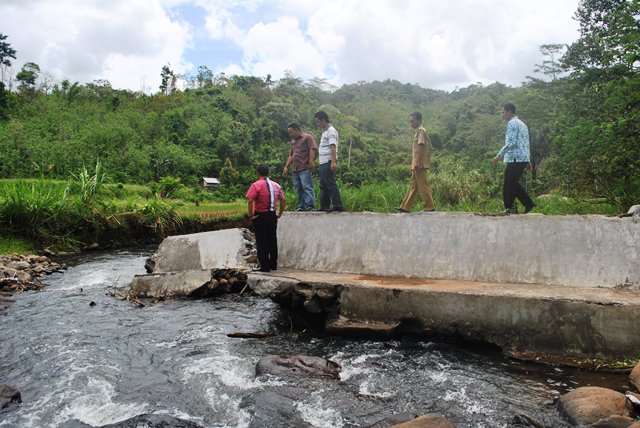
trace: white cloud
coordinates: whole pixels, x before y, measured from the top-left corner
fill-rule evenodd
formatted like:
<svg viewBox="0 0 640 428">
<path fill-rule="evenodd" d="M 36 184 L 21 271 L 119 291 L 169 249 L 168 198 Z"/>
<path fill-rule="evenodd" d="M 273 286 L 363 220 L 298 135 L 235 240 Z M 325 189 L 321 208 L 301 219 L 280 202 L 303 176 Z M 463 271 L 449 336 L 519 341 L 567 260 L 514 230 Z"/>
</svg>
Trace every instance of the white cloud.
<svg viewBox="0 0 640 428">
<path fill-rule="evenodd" d="M 306 39 L 300 28 L 297 18 L 285 16 L 272 23 L 266 24 L 259 23 L 249 30 L 242 42 L 244 54 L 243 67 L 252 74 L 263 76 L 270 74 L 275 78 L 283 77 L 285 71 L 290 70 L 297 76 L 308 79 L 324 74 L 324 68 L 325 64 L 319 51 L 310 41 Z"/>
<path fill-rule="evenodd" d="M 8 42 L 18 51 L 18 60 L 13 63 L 18 68 L 26 61 L 35 62 L 59 79 L 68 78 L 73 81 L 89 82 L 95 79 L 108 79 L 114 87 L 140 90 L 143 84 L 155 92 L 160 82 L 160 69 L 169 61 L 177 73 L 188 67 L 181 56 L 190 39 L 188 23 L 171 21 L 160 1 L 148 0 L 144 2 L 121 0 L 106 2 L 62 1 L 52 2 L 40 0 L 25 2 L 13 7 L 0 7 L 3 32 L 9 36 Z"/>
<path fill-rule="evenodd" d="M 572 18 L 579 0 L 540 0 L 536 2 L 512 0 L 327 0 L 321 2 L 306 0 L 72 0 L 1 0 L 0 5 L 0 27 L 19 56 L 16 67 L 27 61 L 35 62 L 56 77 L 86 82 L 99 78 L 108 79 L 114 86 L 137 90 L 144 84 L 153 91 L 157 90 L 161 67 L 168 62 L 177 73 L 194 70 L 196 66 L 213 64 L 189 64 L 194 34 L 208 34 L 210 46 L 193 46 L 193 50 L 210 47 L 203 57 L 225 68 L 212 71 L 280 77 L 286 69 L 303 78 L 322 77 L 337 85 L 362 81 L 391 79 L 448 90 L 478 82 L 491 83 L 497 81 L 517 86 L 543 60 L 537 48 L 544 43 L 570 43 L 578 37 L 576 22 Z M 191 23 L 184 22 L 175 11 L 184 6 L 192 7 Z M 220 57 L 233 54 L 239 58 Z"/>
<path fill-rule="evenodd" d="M 354 0 L 343 3 L 336 0 L 329 0 L 309 18 L 309 34 L 335 65 L 338 83 L 377 80 L 390 78 L 406 82 L 415 82 L 430 87 L 451 89 L 480 81 L 486 83 L 498 81 L 517 85 L 539 60 L 538 45 L 551 42 L 570 42 L 577 38 L 576 25 L 570 19 L 578 2 L 564 2 L 564 8 L 545 0 L 534 3 L 497 0 L 474 1 L 464 0 L 445 2 L 410 0 L 395 2 L 383 0 Z M 336 17 L 335 10 L 342 10 Z"/>
</svg>

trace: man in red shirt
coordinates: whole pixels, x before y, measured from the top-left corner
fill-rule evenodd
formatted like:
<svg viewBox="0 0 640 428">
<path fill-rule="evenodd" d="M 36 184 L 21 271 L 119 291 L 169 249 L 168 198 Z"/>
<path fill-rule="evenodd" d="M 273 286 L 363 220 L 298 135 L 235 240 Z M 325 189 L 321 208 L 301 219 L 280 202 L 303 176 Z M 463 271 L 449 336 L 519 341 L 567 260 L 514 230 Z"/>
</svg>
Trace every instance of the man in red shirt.
<svg viewBox="0 0 640 428">
<path fill-rule="evenodd" d="M 256 246 L 259 266 L 253 269 L 254 271 L 267 272 L 277 269 L 278 250 L 277 241 L 277 221 L 281 217 L 286 205 L 285 196 L 279 184 L 269 179 L 269 171 L 267 165 L 259 165 L 256 170 L 259 179 L 251 185 L 246 194 L 248 201 L 248 217 L 252 220 L 256 239 Z M 276 215 L 276 205 L 278 205 L 278 211 Z"/>
</svg>

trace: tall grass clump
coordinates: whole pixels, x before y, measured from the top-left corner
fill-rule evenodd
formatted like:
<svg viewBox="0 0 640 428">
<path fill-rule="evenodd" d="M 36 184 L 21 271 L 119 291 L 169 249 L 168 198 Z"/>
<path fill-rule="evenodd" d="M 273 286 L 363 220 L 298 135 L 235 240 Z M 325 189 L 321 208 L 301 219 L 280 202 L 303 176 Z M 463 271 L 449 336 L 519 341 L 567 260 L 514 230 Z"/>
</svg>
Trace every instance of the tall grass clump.
<svg viewBox="0 0 640 428">
<path fill-rule="evenodd" d="M 72 173 L 71 175 L 74 180 L 69 181 L 66 191 L 67 193 L 77 195 L 81 202 L 85 204 L 95 202 L 99 197 L 104 195 L 111 191 L 106 186 L 109 177 L 103 169 L 100 161 L 98 159 L 92 175 L 85 166 L 77 175 Z"/>
<path fill-rule="evenodd" d="M 359 187 L 349 186 L 344 186 L 340 188 L 341 196 L 346 209 L 350 211 L 390 212 L 399 205 L 403 198 L 406 187 L 406 183 L 390 182 L 375 182 L 377 183 L 365 184 Z"/>
<path fill-rule="evenodd" d="M 70 236 L 73 229 L 79 222 L 80 211 L 78 206 L 66 197 L 65 188 L 58 183 L 44 180 L 25 182 L 17 181 L 5 189 L 4 199 L 0 205 L 0 227 L 9 233 L 18 236 L 22 236 L 32 241 L 43 244 L 48 244 L 54 242 L 64 242 L 66 246 L 73 243 L 74 239 Z"/>
<path fill-rule="evenodd" d="M 182 224 L 182 220 L 179 213 L 174 206 L 160 200 L 151 199 L 140 208 L 135 209 L 134 214 L 140 224 L 152 230 L 155 235 L 159 237 L 164 237 L 178 230 Z"/>
</svg>

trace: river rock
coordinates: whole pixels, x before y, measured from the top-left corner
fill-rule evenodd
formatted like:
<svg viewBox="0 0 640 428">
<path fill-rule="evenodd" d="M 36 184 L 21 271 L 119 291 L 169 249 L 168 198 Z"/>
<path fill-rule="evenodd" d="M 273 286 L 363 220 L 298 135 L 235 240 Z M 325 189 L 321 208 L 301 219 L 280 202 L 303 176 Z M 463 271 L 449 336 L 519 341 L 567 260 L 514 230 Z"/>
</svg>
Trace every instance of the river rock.
<svg viewBox="0 0 640 428">
<path fill-rule="evenodd" d="M 639 363 L 635 365 L 635 366 L 632 370 L 629 376 L 629 380 L 632 385 L 634 386 L 636 390 L 640 391 L 640 363 Z"/>
<path fill-rule="evenodd" d="M 32 265 L 27 261 L 19 260 L 17 261 L 10 261 L 4 265 L 7 267 L 10 268 L 17 270 L 25 270 L 29 269 Z"/>
<path fill-rule="evenodd" d="M 395 425 L 393 425 L 393 428 L 456 428 L 456 425 L 441 415 L 434 413 L 430 413 L 421 416 L 415 419 Z"/>
<path fill-rule="evenodd" d="M 102 426 L 101 428 L 142 428 L 140 427 L 149 428 L 203 428 L 202 426 L 196 423 L 166 415 L 150 414 L 143 414 L 126 420 L 121 422 Z"/>
<path fill-rule="evenodd" d="M 595 423 L 604 418 L 615 415 L 622 416 L 628 416 L 628 411 L 625 405 L 625 396 L 621 393 L 607 388 L 597 387 L 580 387 L 564 395 L 559 398 L 559 403 L 561 410 L 565 413 L 572 423 L 579 425 L 587 425 Z"/>
<path fill-rule="evenodd" d="M 259 376 L 265 374 L 269 374 L 284 377 L 316 377 L 337 379 L 341 369 L 340 365 L 333 361 L 318 357 L 300 355 L 296 355 L 288 357 L 273 355 L 267 355 L 259 360 L 256 366 L 256 375 Z"/>
<path fill-rule="evenodd" d="M 19 270 L 16 268 L 9 266 L 5 266 L 0 272 L 0 278 L 14 279 L 20 282 L 31 282 L 33 279 L 31 275 L 27 272 L 23 270 Z"/>
<path fill-rule="evenodd" d="M 632 417 L 625 416 L 613 415 L 602 419 L 590 425 L 589 424 L 589 428 L 628 428 L 634 425 L 636 421 Z"/>
<path fill-rule="evenodd" d="M 0 289 L 5 289 L 12 292 L 30 289 L 41 289 L 42 285 L 39 279 L 42 275 L 56 272 L 65 268 L 64 266 L 53 262 L 47 257 L 35 255 L 29 255 L 9 254 L 11 255 L 0 256 Z"/>
<path fill-rule="evenodd" d="M 385 418 L 373 424 L 368 426 L 367 428 L 390 428 L 399 424 L 410 421 L 416 419 L 418 415 L 411 413 L 402 413 L 398 414 L 395 414 Z"/>
<path fill-rule="evenodd" d="M 13 404 L 17 404 L 22 402 L 20 392 L 12 386 L 4 384 L 0 384 L 0 409 L 3 409 Z"/>
<path fill-rule="evenodd" d="M 251 413 L 252 417 L 249 427 L 254 428 L 270 427 L 275 426 L 273 422 L 279 420 L 281 421 L 286 420 L 287 424 L 282 426 L 301 428 L 313 428 L 313 425 L 306 422 L 302 418 L 297 408 L 298 399 L 304 395 L 304 388 L 292 387 L 280 387 L 276 390 L 271 389 L 269 390 L 260 391 L 243 399 L 240 405 L 241 408 Z"/>
</svg>

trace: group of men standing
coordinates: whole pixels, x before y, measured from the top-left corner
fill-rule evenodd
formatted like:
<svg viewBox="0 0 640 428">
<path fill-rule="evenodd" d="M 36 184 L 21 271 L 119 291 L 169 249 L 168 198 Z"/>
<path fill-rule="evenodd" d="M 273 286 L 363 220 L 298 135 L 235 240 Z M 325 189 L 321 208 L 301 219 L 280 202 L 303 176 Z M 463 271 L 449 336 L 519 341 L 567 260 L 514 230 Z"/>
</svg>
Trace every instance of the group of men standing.
<svg viewBox="0 0 640 428">
<path fill-rule="evenodd" d="M 269 171 L 267 165 L 260 165 L 257 169 L 258 180 L 252 184 L 246 195 L 248 202 L 248 216 L 253 221 L 259 265 L 254 271 L 268 272 L 277 269 L 278 250 L 277 245 L 277 220 L 281 217 L 286 205 L 285 197 L 280 185 L 269 179 Z M 312 135 L 303 131 L 298 123 L 290 123 L 287 129 L 289 135 L 292 139 L 288 158 L 282 172 L 282 176 L 286 176 L 290 167 L 299 203 L 298 211 L 315 211 L 316 202 L 312 176 L 315 166 L 316 141 Z M 344 207 L 336 180 L 339 136 L 337 131 L 331 123 L 327 113 L 319 110 L 314 116 L 315 124 L 322 132 L 318 150 L 320 189 L 320 210 L 328 212 L 343 212 Z"/>
<path fill-rule="evenodd" d="M 277 222 L 285 208 L 285 196 L 279 184 L 269 179 L 269 172 L 266 165 L 260 165 L 257 169 L 258 179 L 247 192 L 249 218 L 253 220 L 259 264 L 255 270 L 266 272 L 277 269 Z M 505 165 L 503 188 L 504 214 L 518 213 L 514 204 L 516 198 L 523 204 L 525 213 L 530 212 L 536 205 L 519 182 L 525 169 L 531 169 L 528 127 L 516 116 L 516 106 L 507 102 L 503 107 L 502 118 L 508 122 L 504 145 L 492 161 L 495 166 L 503 158 Z M 298 211 L 314 211 L 316 203 L 312 176 L 315 166 L 316 141 L 312 135 L 303 131 L 298 123 L 290 123 L 287 130 L 291 138 L 289 155 L 282 172 L 285 177 L 291 169 L 295 189 L 299 203 Z M 408 188 L 401 204 L 396 210 L 403 213 L 410 213 L 418 193 L 422 198 L 425 212 L 435 212 L 435 207 L 428 179 L 432 144 L 427 132 L 423 125 L 421 112 L 414 112 L 409 117 L 409 124 L 413 130 L 411 176 Z M 339 137 L 326 112 L 318 111 L 314 116 L 315 124 L 322 132 L 318 149 L 320 193 L 320 211 L 341 212 L 344 208 L 336 180 Z"/>
<path fill-rule="evenodd" d="M 288 158 L 282 173 L 283 177 L 287 175 L 290 166 L 292 174 L 294 186 L 299 202 L 298 211 L 314 211 L 316 204 L 312 175 L 314 171 L 315 160 L 316 142 L 312 135 L 304 132 L 298 123 L 291 123 L 288 127 L 288 133 L 292 139 Z M 337 162 L 338 157 L 337 153 L 339 138 L 338 132 L 331 123 L 327 113 L 319 110 L 314 116 L 315 125 L 322 131 L 320 143 L 318 150 L 320 190 L 320 210 L 329 212 L 334 211 L 339 212 L 344 211 L 344 207 L 336 180 Z"/>
</svg>

